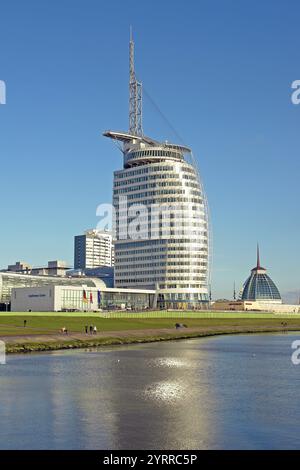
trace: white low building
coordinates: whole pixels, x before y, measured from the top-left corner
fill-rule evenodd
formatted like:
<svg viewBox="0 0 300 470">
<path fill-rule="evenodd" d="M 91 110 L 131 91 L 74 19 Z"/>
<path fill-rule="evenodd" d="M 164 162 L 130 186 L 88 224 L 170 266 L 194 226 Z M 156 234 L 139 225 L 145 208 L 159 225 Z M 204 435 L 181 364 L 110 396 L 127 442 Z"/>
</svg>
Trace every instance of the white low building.
<svg viewBox="0 0 300 470">
<path fill-rule="evenodd" d="M 244 301 L 244 310 L 249 311 L 254 311 L 254 310 L 258 311 L 274 313 L 300 313 L 300 305 L 285 304 L 278 302 L 256 301 Z"/>
<path fill-rule="evenodd" d="M 11 312 L 49 312 L 72 311 L 100 311 L 104 309 L 146 309 L 154 307 L 155 299 L 155 290 L 125 289 L 107 288 L 103 282 L 101 289 L 93 288 L 86 286 L 74 286 L 46 285 L 41 287 L 13 288 L 11 298 Z"/>
<path fill-rule="evenodd" d="M 274 313 L 281 314 L 300 314 L 300 305 L 290 304 L 284 304 L 280 301 L 275 301 L 239 300 L 232 300 L 220 299 L 212 302 L 211 307 L 213 311 L 234 311 L 241 312 L 245 311 L 260 312 Z"/>
</svg>

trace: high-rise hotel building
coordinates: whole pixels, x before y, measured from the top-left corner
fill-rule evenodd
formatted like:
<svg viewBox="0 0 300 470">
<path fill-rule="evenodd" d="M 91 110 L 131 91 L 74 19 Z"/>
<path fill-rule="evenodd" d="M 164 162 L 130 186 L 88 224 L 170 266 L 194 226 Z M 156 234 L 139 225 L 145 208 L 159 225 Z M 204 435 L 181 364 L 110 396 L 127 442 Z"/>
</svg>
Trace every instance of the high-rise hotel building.
<svg viewBox="0 0 300 470">
<path fill-rule="evenodd" d="M 108 131 L 103 134 L 122 143 L 123 169 L 114 172 L 113 204 L 116 210 L 115 269 L 115 286 L 122 288 L 142 288 L 157 289 L 158 308 L 205 308 L 209 302 L 209 231 L 206 199 L 196 166 L 193 162 L 191 150 L 187 146 L 159 142 L 144 135 L 142 129 L 142 84 L 136 80 L 134 69 L 134 45 L 131 38 L 130 45 L 130 98 L 129 133 Z"/>
</svg>

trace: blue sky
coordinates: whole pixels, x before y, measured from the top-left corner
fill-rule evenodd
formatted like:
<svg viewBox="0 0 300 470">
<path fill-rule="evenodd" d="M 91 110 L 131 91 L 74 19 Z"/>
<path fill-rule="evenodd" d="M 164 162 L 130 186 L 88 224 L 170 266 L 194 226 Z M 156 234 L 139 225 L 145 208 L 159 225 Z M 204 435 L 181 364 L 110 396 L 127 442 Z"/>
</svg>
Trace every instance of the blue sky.
<svg viewBox="0 0 300 470">
<path fill-rule="evenodd" d="M 291 82 L 300 78 L 299 45 L 299 1 L 191 0 L 138 1 L 64 0 L 2 0 L 0 8 L 0 80 L 5 80 L 7 87 L 7 104 L 0 106 L 1 207 L 0 267 L 21 259 L 36 265 L 44 264 L 51 259 L 66 259 L 71 265 L 73 260 L 73 236 L 97 224 L 96 209 L 98 204 L 111 201 L 113 170 L 121 168 L 121 156 L 112 142 L 100 135 L 105 129 L 128 129 L 128 51 L 129 25 L 132 24 L 136 46 L 136 70 L 146 90 L 197 157 L 209 201 L 213 230 L 213 297 L 230 297 L 234 280 L 239 287 L 255 263 L 256 242 L 261 245 L 261 260 L 282 292 L 299 289 L 299 195 L 299 140 L 300 106 L 291 104 Z M 152 137 L 173 140 L 177 139 L 146 96 L 144 102 L 144 131 Z"/>
</svg>

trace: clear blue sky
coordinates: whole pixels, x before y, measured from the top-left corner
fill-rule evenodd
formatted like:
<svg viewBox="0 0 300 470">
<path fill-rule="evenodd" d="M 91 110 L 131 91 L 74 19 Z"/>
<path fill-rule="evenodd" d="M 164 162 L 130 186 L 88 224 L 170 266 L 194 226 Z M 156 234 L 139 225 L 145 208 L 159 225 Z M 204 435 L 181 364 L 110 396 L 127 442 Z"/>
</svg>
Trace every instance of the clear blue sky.
<svg viewBox="0 0 300 470">
<path fill-rule="evenodd" d="M 234 279 L 239 288 L 255 263 L 256 241 L 261 244 L 261 260 L 282 292 L 299 289 L 299 195 L 299 142 L 300 106 L 293 105 L 290 98 L 292 81 L 300 78 L 299 46 L 300 40 L 299 20 L 300 6 L 298 1 L 256 0 L 186 0 L 116 1 L 86 0 L 2 0 L 0 7 L 0 79 L 7 83 L 7 104 L 0 107 L 1 205 L 0 267 L 21 259 L 36 265 L 44 264 L 51 259 L 66 259 L 71 264 L 73 260 L 73 236 L 97 224 L 95 212 L 98 204 L 111 201 L 113 170 L 121 168 L 121 156 L 112 142 L 100 135 L 106 129 L 128 129 L 128 49 L 129 25 L 133 24 L 137 73 L 149 93 L 198 158 L 211 210 L 214 243 L 213 282 L 213 297 L 231 296 Z M 144 131 L 153 137 L 176 140 L 172 132 L 145 96 Z"/>
</svg>

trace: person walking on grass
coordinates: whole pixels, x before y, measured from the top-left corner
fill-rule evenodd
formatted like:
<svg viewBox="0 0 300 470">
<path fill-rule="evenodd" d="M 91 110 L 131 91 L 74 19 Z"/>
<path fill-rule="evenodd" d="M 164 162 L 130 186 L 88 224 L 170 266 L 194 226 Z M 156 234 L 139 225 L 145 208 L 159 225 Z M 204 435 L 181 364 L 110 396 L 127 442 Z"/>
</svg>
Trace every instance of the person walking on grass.
<svg viewBox="0 0 300 470">
<path fill-rule="evenodd" d="M 25 318 L 24 322 L 24 326 L 25 328 L 27 324 L 27 320 Z"/>
<path fill-rule="evenodd" d="M 90 325 L 89 330 L 89 331 L 92 336 L 93 332 L 93 325 Z"/>
<path fill-rule="evenodd" d="M 98 327 L 94 326 L 93 331 L 94 335 L 98 334 L 97 333 L 97 328 Z"/>
<path fill-rule="evenodd" d="M 88 333 L 88 325 L 85 326 L 85 332 L 87 336 Z"/>
</svg>

